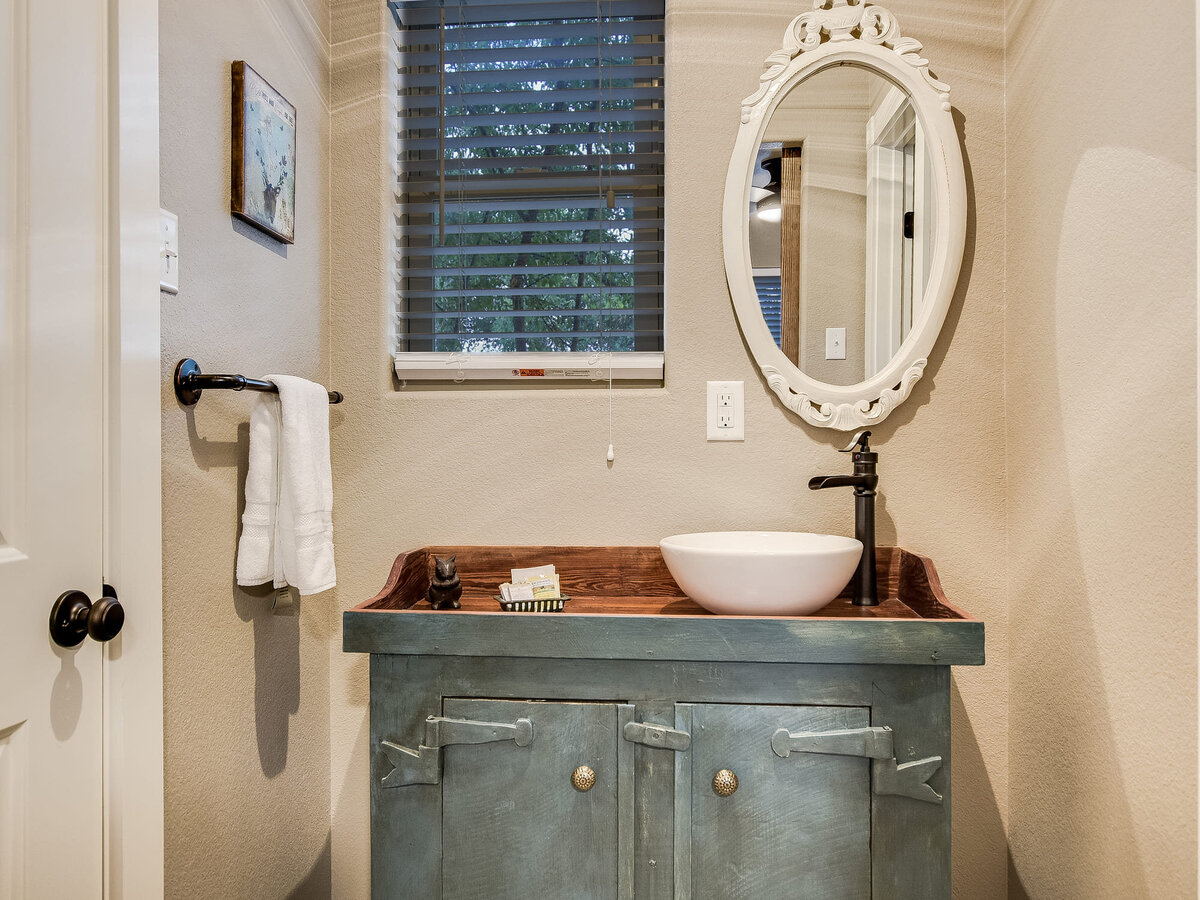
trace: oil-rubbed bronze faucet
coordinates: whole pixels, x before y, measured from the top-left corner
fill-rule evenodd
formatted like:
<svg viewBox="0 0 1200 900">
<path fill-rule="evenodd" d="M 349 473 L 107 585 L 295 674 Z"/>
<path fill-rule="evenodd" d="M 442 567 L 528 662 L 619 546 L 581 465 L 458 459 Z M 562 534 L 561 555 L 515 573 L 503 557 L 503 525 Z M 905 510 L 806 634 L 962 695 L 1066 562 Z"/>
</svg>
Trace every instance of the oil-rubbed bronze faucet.
<svg viewBox="0 0 1200 900">
<path fill-rule="evenodd" d="M 878 606 L 875 555 L 875 500 L 878 477 L 876 469 L 878 454 L 870 449 L 868 441 L 871 433 L 868 429 L 856 434 L 849 446 L 839 452 L 853 452 L 853 475 L 816 476 L 810 479 L 809 488 L 813 490 L 835 487 L 853 487 L 855 499 L 855 537 L 863 544 L 863 551 L 855 577 L 856 588 L 853 603 L 860 606 Z"/>
</svg>

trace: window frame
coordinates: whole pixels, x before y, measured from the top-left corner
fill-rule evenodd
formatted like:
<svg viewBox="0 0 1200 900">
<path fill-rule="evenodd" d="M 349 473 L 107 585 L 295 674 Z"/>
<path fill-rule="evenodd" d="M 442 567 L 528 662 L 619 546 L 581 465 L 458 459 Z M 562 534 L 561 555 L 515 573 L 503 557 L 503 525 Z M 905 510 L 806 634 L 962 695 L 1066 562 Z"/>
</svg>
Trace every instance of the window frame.
<svg viewBox="0 0 1200 900">
<path fill-rule="evenodd" d="M 577 386 L 613 383 L 663 385 L 666 350 L 668 345 L 666 299 L 668 292 L 667 253 L 669 226 L 665 165 L 668 140 L 665 85 L 663 93 L 663 156 L 664 168 L 661 202 L 662 214 L 662 350 L 522 351 L 494 351 L 484 352 L 401 350 L 400 322 L 396 313 L 404 271 L 393 237 L 389 242 L 388 344 L 396 377 L 403 383 L 410 381 L 455 384 L 505 382 L 509 385 L 543 383 Z M 402 37 L 397 7 L 393 6 L 390 27 L 390 122 L 400 118 L 402 91 L 400 68 Z M 398 128 L 390 126 L 393 185 L 401 178 L 401 142 Z M 668 71 L 670 51 L 664 11 L 663 71 Z M 389 217 L 393 220 L 401 200 L 395 195 L 389 207 Z"/>
</svg>

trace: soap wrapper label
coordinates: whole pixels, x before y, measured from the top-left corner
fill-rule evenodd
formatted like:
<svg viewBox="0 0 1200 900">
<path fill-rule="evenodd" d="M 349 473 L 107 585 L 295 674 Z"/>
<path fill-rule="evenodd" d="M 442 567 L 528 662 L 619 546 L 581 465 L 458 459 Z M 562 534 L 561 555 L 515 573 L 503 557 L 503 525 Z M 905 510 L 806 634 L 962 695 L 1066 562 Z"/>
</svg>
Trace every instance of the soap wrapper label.
<svg viewBox="0 0 1200 900">
<path fill-rule="evenodd" d="M 540 599 L 555 598 L 560 596 L 559 583 L 559 577 L 556 573 L 545 577 L 537 579 L 527 583 L 532 587 L 534 599 Z"/>
<path fill-rule="evenodd" d="M 510 581 L 513 585 L 530 582 L 554 575 L 556 572 L 555 566 L 551 564 L 535 567 L 520 568 L 510 569 L 511 577 Z"/>
</svg>

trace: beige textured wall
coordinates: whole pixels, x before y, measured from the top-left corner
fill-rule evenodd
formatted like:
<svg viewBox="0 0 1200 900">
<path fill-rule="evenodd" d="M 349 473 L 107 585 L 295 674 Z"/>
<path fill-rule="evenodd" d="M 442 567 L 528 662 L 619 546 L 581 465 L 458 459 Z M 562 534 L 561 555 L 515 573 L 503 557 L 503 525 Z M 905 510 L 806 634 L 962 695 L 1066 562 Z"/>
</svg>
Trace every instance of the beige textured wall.
<svg viewBox="0 0 1200 900">
<path fill-rule="evenodd" d="M 802 192 L 801 209 L 806 222 L 801 240 L 802 250 L 801 264 L 799 363 L 804 373 L 819 381 L 836 385 L 850 385 L 864 381 L 867 207 L 865 194 L 807 184 Z M 826 148 L 814 148 L 806 153 L 802 183 L 820 177 L 822 164 L 832 154 Z M 844 359 L 827 359 L 827 328 L 845 328 Z M 861 185 L 866 186 L 865 156 L 863 152 L 862 160 Z M 862 116 L 865 131 L 865 109 Z"/>
<path fill-rule="evenodd" d="M 162 302 L 166 892 L 168 897 L 213 898 L 329 897 L 329 803 L 328 644 L 333 613 L 329 595 L 304 600 L 293 615 L 272 615 L 270 589 L 236 589 L 233 578 L 252 395 L 212 391 L 192 410 L 179 407 L 168 384 L 176 360 L 193 355 L 208 372 L 230 371 L 261 376 L 280 370 L 323 381 L 328 377 L 327 327 L 328 261 L 328 12 L 323 0 L 161 0 L 161 133 L 163 206 L 180 215 L 182 292 Z M 286 247 L 229 217 L 230 61 L 243 58 L 299 108 L 296 244 Z"/>
<path fill-rule="evenodd" d="M 1007 13 L 1008 324 L 1007 330 L 1009 598 L 1012 645 L 1010 723 L 1010 896 L 1017 898 L 1180 898 L 1196 896 L 1196 162 L 1194 4 L 1188 0 L 1154 0 L 1132 9 L 1114 1 L 1089 3 L 1086 16 L 1069 0 L 1010 0 Z"/>
<path fill-rule="evenodd" d="M 604 390 L 394 390 L 384 335 L 387 309 L 388 131 L 383 10 L 377 0 L 333 0 L 332 371 L 350 400 L 333 436 L 340 609 L 360 602 L 379 590 L 398 551 L 429 543 L 652 543 L 676 531 L 758 527 L 851 533 L 854 512 L 848 494 L 807 491 L 808 476 L 845 469 L 844 434 L 809 428 L 781 408 L 760 378 L 737 329 L 723 272 L 719 223 L 726 167 L 738 125 L 739 100 L 754 90 L 764 57 L 778 47 L 784 28 L 803 4 L 780 0 L 669 0 L 667 328 L 667 377 L 662 389 L 616 389 L 614 400 L 616 463 L 606 467 L 607 399 Z M 1007 623 L 1004 586 L 1003 243 L 1002 6 L 992 0 L 895 0 L 890 4 L 909 33 L 919 35 L 940 76 L 953 86 L 974 196 L 962 282 L 929 367 L 910 400 L 875 432 L 881 458 L 880 542 L 897 543 L 935 558 L 950 597 L 987 621 L 989 664 L 954 674 L 955 880 L 958 896 L 1000 898 L 1006 891 L 1006 846 L 1001 811 L 1007 808 Z M 330 644 L 334 897 L 365 897 L 368 882 L 367 659 L 342 653 L 338 624 Z M 746 380 L 746 442 L 705 442 L 705 385 L 707 379 Z M 518 440 L 522 422 L 553 426 L 533 448 Z M 539 515 L 512 516 L 536 497 Z"/>
<path fill-rule="evenodd" d="M 824 70 L 791 89 L 768 118 L 762 142 L 780 142 L 787 146 L 803 145 L 800 198 L 801 230 L 799 270 L 799 367 L 812 378 L 829 384 L 850 385 L 864 380 L 867 214 L 867 156 L 866 139 L 872 78 L 865 69 L 840 67 Z M 826 328 L 845 328 L 844 359 L 826 359 Z"/>
</svg>

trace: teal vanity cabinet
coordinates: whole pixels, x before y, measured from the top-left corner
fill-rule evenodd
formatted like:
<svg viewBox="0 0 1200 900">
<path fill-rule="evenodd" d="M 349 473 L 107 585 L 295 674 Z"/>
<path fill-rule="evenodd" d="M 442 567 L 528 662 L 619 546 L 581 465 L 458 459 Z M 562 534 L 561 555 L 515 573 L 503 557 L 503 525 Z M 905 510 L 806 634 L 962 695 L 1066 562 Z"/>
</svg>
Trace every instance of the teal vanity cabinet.
<svg viewBox="0 0 1200 900">
<path fill-rule="evenodd" d="M 870 709 L 859 707 L 788 707 L 767 705 L 681 704 L 678 719 L 695 737 L 690 758 L 681 758 L 675 796 L 676 844 L 683 862 L 676 874 L 676 896 L 714 898 L 805 897 L 870 898 L 870 771 L 862 758 L 821 754 L 799 754 L 783 760 L 771 751 L 768 737 L 782 725 L 796 732 L 827 732 L 868 727 Z M 724 783 L 713 773 L 732 773 L 737 783 Z"/>
<path fill-rule="evenodd" d="M 475 744 L 454 744 L 443 747 L 441 790 L 441 892 L 428 895 L 462 898 L 562 896 L 561 885 L 570 885 L 571 895 L 583 897 L 618 897 L 622 807 L 618 773 L 632 761 L 617 735 L 617 704 L 447 698 L 443 704 L 444 715 L 458 720 L 502 723 L 529 722 L 534 740 L 522 747 L 509 740 Z M 587 790 L 572 787 L 573 777 Z"/>
<path fill-rule="evenodd" d="M 882 604 L 866 610 L 841 597 L 816 616 L 797 618 L 724 617 L 707 614 L 684 596 L 671 578 L 656 547 L 599 548 L 431 547 L 400 555 L 381 594 L 344 614 L 344 649 L 370 653 L 372 885 L 377 898 L 573 898 L 846 898 L 949 898 L 950 831 L 949 666 L 983 664 L 983 624 L 946 603 L 930 561 L 898 549 L 880 547 L 877 566 Z M 563 613 L 503 613 L 492 596 L 511 568 L 554 561 L 570 601 Z M 434 556 L 456 555 L 463 588 L 462 610 L 435 612 L 424 602 Z"/>
</svg>

